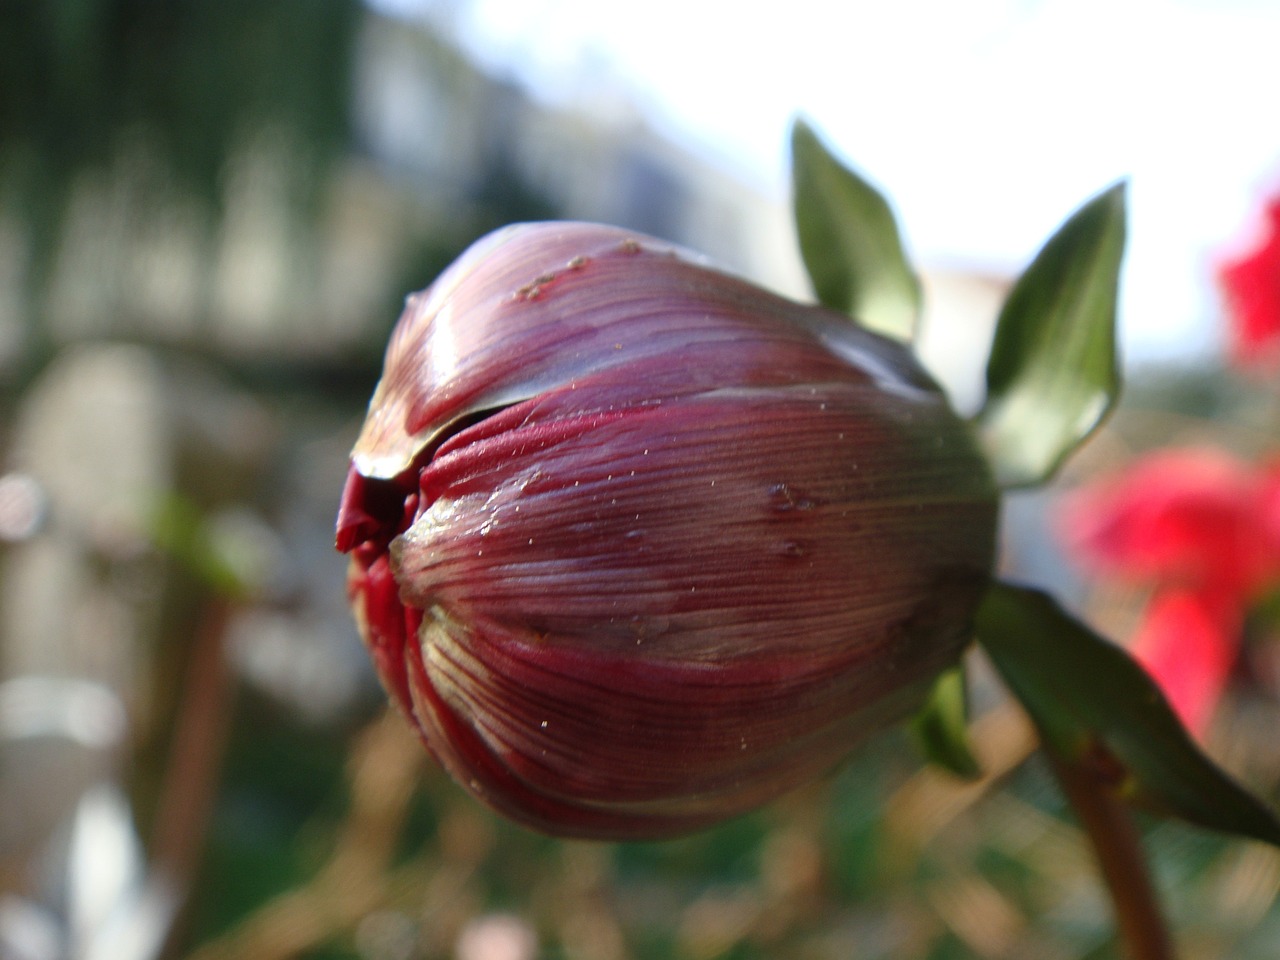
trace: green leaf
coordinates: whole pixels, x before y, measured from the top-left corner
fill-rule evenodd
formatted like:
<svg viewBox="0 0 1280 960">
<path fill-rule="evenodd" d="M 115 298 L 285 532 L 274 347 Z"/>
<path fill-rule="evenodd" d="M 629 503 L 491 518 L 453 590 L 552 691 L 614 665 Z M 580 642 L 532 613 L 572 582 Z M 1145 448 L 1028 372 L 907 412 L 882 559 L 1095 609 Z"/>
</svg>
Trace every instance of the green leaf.
<svg viewBox="0 0 1280 960">
<path fill-rule="evenodd" d="M 922 298 L 920 283 L 904 252 L 896 220 L 889 205 L 877 189 L 838 161 L 806 123 L 797 120 L 792 131 L 792 165 L 795 219 L 801 253 L 819 300 L 826 306 L 845 312 L 870 330 L 910 342 L 918 322 Z"/>
<path fill-rule="evenodd" d="M 1034 720 L 1048 749 L 1072 760 L 1089 762 L 1102 773 L 1121 797 L 1156 814 L 1176 816 L 1206 828 L 1248 836 L 1280 846 L 1280 822 L 1275 813 L 1210 760 L 1187 734 L 1153 680 L 1128 654 L 1064 612 L 1053 599 L 1035 590 L 997 583 L 984 599 L 977 617 L 978 636 L 1003 678 Z"/>
<path fill-rule="evenodd" d="M 959 777 L 969 780 L 978 779 L 983 771 L 973 753 L 968 736 L 967 723 L 968 712 L 965 669 L 962 663 L 941 674 L 936 681 L 925 704 L 913 719 L 911 726 L 919 747 L 927 759 Z"/>
<path fill-rule="evenodd" d="M 1104 191 L 1076 212 L 1049 240 L 1016 283 L 1000 312 L 986 374 L 988 396 L 977 420 L 1002 487 L 1018 487 L 1044 483 L 1102 421 L 1119 395 L 1120 380 L 1115 343 L 1117 289 L 1126 231 L 1124 182 Z"/>
</svg>

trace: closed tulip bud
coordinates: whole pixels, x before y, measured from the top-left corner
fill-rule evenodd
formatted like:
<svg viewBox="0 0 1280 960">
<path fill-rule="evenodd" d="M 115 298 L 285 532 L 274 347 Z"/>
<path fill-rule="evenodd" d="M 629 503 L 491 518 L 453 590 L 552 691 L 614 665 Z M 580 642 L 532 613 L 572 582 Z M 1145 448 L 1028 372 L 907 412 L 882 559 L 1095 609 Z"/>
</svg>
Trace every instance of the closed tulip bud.
<svg viewBox="0 0 1280 960">
<path fill-rule="evenodd" d="M 747 811 L 836 765 L 859 741 L 918 706 L 934 678 L 959 657 L 992 565 L 997 497 L 986 465 L 964 424 L 904 347 L 862 330 L 837 313 L 787 301 L 646 237 L 596 225 L 549 223 L 508 227 L 480 240 L 407 306 L 388 347 L 383 374 L 353 452 L 338 521 L 337 546 L 352 555 L 348 587 L 358 623 L 386 688 L 439 762 L 476 797 L 516 820 L 553 834 L 616 839 L 671 836 Z"/>
</svg>

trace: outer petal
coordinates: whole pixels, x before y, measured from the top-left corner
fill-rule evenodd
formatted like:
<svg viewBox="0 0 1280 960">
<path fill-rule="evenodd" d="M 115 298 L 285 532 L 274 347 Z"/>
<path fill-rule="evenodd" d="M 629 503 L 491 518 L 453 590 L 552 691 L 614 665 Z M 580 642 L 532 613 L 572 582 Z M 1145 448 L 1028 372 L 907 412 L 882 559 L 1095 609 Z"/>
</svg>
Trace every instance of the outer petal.
<svg viewBox="0 0 1280 960">
<path fill-rule="evenodd" d="M 479 440 L 489 422 L 458 436 L 421 473 L 423 513 L 392 546 L 393 568 L 405 601 L 423 609 L 440 604 L 462 621 L 479 616 L 529 628 L 546 636 L 630 649 L 640 639 L 648 656 L 676 650 L 680 657 L 713 660 L 755 650 L 746 641 L 767 641 L 780 650 L 846 643 L 851 622 L 894 623 L 907 613 L 940 572 L 957 569 L 981 576 L 990 568 L 994 508 L 985 471 L 957 425 L 940 426 L 946 407 L 912 405 L 910 421 L 867 387 L 826 385 L 806 388 L 710 394 L 654 405 L 542 421 L 536 400 L 507 412 L 522 425 Z"/>
<path fill-rule="evenodd" d="M 767 382 L 785 382 L 796 377 L 784 354 L 788 346 L 811 350 L 815 340 L 829 343 L 828 366 L 854 367 L 883 382 L 932 389 L 932 385 L 899 347 L 855 327 L 839 315 L 786 301 L 727 274 L 718 273 L 660 241 L 596 224 L 544 223 L 509 226 L 477 242 L 424 293 L 410 298 L 387 350 L 384 375 L 370 403 L 369 415 L 353 452 L 353 463 L 364 476 L 390 480 L 408 468 L 417 456 L 467 417 L 524 400 L 600 371 L 650 362 L 671 367 L 679 361 L 683 389 L 708 388 L 725 375 L 724 361 L 704 370 L 697 361 L 728 344 L 756 344 L 756 368 L 746 372 Z"/>
<path fill-rule="evenodd" d="M 856 684 L 857 661 L 827 661 L 821 665 L 838 676 L 820 676 L 777 658 L 721 666 L 546 650 L 524 637 L 514 637 L 490 624 L 468 628 L 434 616 L 409 652 L 417 717 L 429 746 L 456 779 L 478 798 L 514 819 L 551 834 L 616 840 L 666 837 L 703 827 L 751 809 L 830 768 L 866 736 L 920 702 L 928 680 L 898 683 L 870 664 L 873 681 Z M 843 690 L 867 702 L 863 710 L 843 712 L 835 701 Z M 792 727 L 806 717 L 814 721 L 811 731 Z"/>
<path fill-rule="evenodd" d="M 994 506 L 985 469 L 942 402 L 886 398 L 871 385 L 854 383 L 719 393 L 601 413 L 542 420 L 560 396 L 523 404 L 454 438 L 422 474 L 423 502 L 432 504 L 392 547 L 393 568 L 407 604 L 427 611 L 419 638 L 417 703 L 429 740 L 463 784 L 502 774 L 517 779 L 523 792 L 595 812 L 540 827 L 592 835 L 599 810 L 612 810 L 609 834 L 650 835 L 743 811 L 833 765 L 858 741 L 917 703 L 925 685 L 968 642 L 968 615 L 992 563 Z M 529 820 L 526 801 L 510 812 Z M 460 729 L 471 731 L 459 750 Z"/>
</svg>

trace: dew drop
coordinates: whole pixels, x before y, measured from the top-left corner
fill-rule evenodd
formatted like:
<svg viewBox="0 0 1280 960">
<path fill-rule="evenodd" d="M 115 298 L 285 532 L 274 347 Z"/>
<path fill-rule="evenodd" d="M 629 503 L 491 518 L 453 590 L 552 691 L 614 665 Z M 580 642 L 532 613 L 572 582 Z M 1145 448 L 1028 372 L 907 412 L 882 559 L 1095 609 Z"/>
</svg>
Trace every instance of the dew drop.
<svg viewBox="0 0 1280 960">
<path fill-rule="evenodd" d="M 804 511 L 812 509 L 815 505 L 813 500 L 795 490 L 785 483 L 778 483 L 769 487 L 767 495 L 770 508 L 776 512 Z"/>
<path fill-rule="evenodd" d="M 801 543 L 793 540 L 787 540 L 781 542 L 778 546 L 778 553 L 782 556 L 789 558 L 796 559 L 802 558 L 805 553 L 805 549 Z"/>
</svg>

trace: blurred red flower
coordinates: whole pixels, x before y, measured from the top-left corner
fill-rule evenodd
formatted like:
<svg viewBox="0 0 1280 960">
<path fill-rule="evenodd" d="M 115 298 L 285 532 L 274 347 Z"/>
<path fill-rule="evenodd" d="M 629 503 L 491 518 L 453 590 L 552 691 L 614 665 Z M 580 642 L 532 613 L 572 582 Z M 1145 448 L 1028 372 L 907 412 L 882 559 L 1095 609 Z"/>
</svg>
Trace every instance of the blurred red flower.
<svg viewBox="0 0 1280 960">
<path fill-rule="evenodd" d="M 1240 252 L 1225 259 L 1218 268 L 1218 277 L 1231 323 L 1233 353 L 1238 362 L 1248 364 L 1280 361 L 1280 195 L 1266 204 L 1260 232 L 1240 247 Z"/>
<path fill-rule="evenodd" d="M 1116 475 L 1077 490 L 1065 502 L 1060 516 L 1063 538 L 1073 554 L 1086 568 L 1119 579 L 1152 585 L 1154 589 L 1131 650 L 1162 687 L 1178 715 L 1195 734 L 1203 734 L 1220 698 L 1237 655 L 1247 609 L 1280 574 L 1280 463 L 1264 469 L 1213 449 L 1174 449 L 1149 454 Z"/>
</svg>

